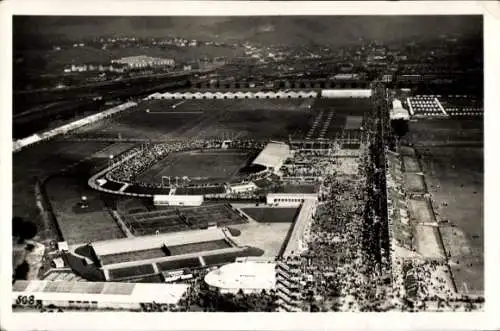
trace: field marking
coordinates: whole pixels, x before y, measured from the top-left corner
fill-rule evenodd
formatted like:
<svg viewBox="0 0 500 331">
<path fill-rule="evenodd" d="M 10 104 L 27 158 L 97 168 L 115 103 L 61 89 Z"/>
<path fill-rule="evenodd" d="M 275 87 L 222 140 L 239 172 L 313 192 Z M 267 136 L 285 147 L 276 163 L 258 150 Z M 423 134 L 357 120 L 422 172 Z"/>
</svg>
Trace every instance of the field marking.
<svg viewBox="0 0 500 331">
<path fill-rule="evenodd" d="M 147 112 L 147 114 L 202 114 L 205 112 L 203 111 L 185 111 L 181 112 L 173 111 L 163 111 L 165 112 L 159 111 L 153 112 L 149 111 L 151 112 Z"/>
<path fill-rule="evenodd" d="M 175 109 L 177 106 L 184 104 L 187 100 L 182 100 L 184 101 L 181 101 L 171 106 L 171 108 Z"/>
<path fill-rule="evenodd" d="M 204 259 L 203 260 L 203 256 L 199 255 L 198 258 L 200 263 L 204 268 L 206 265 L 206 263 Z"/>
</svg>

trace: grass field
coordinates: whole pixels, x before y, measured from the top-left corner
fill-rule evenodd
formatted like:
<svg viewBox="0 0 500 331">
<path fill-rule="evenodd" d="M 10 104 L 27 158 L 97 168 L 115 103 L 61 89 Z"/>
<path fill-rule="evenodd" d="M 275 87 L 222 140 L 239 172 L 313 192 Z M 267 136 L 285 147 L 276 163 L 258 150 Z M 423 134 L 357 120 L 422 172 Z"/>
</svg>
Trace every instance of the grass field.
<svg viewBox="0 0 500 331">
<path fill-rule="evenodd" d="M 162 176 L 170 176 L 174 182 L 176 176 L 180 177 L 187 176 L 190 178 L 191 184 L 203 184 L 215 181 L 222 182 L 230 181 L 247 162 L 249 155 L 243 151 L 227 151 L 217 150 L 209 151 L 196 151 L 173 153 L 157 163 L 138 177 L 138 181 L 154 184 L 161 184 Z"/>
<path fill-rule="evenodd" d="M 404 176 L 405 187 L 408 192 L 411 193 L 424 193 L 425 191 L 425 185 L 424 181 L 423 176 L 417 174 L 411 173 L 405 173 Z"/>
<path fill-rule="evenodd" d="M 197 268 L 201 267 L 201 265 L 200 260 L 196 257 L 192 258 L 187 258 L 167 261 L 156 263 L 160 271 L 167 271 L 180 269 L 187 268 Z"/>
<path fill-rule="evenodd" d="M 201 242 L 172 246 L 168 246 L 168 251 L 169 249 L 171 255 L 178 255 L 194 253 L 222 249 L 232 247 L 224 240 L 215 240 L 211 241 Z"/>
<path fill-rule="evenodd" d="M 417 223 L 427 223 L 427 224 L 435 222 L 435 218 L 432 211 L 431 207 L 426 200 L 422 200 L 410 199 L 408 203 L 410 213 L 413 219 L 415 219 Z"/>
<path fill-rule="evenodd" d="M 429 119 L 413 121 L 409 123 L 409 134 L 413 142 L 416 146 L 427 147 L 437 144 L 450 143 L 482 143 L 483 139 L 483 124 L 482 120 L 476 119 L 454 118 L 448 118 L 444 119 Z"/>
<path fill-rule="evenodd" d="M 39 238 L 44 237 L 43 230 L 45 226 L 43 222 L 39 217 L 35 202 L 35 195 L 34 188 L 37 177 L 42 179 L 49 175 L 57 173 L 62 169 L 72 165 L 110 145 L 109 143 L 95 142 L 80 142 L 48 141 L 33 146 L 19 152 L 13 154 L 13 215 L 35 222 L 39 230 Z M 54 230 L 50 230 L 45 234 L 50 236 L 50 232 Z"/>
<path fill-rule="evenodd" d="M 280 252 L 292 223 L 288 222 L 283 222 L 279 223 L 274 223 L 246 224 L 231 226 L 241 231 L 240 236 L 232 239 L 240 246 L 248 246 L 252 245 L 261 249 L 264 251 L 263 256 L 270 257 L 276 257 Z"/>
<path fill-rule="evenodd" d="M 439 259 L 444 257 L 444 253 L 440 244 L 439 239 L 439 235 L 435 226 L 415 225 L 414 229 L 415 247 L 417 252 L 426 258 L 433 259 Z"/>
<path fill-rule="evenodd" d="M 434 201 L 434 209 L 439 219 L 449 221 L 453 226 L 441 226 L 440 230 L 446 252 L 451 255 L 451 261 L 460 262 L 452 267 L 452 271 L 458 290 L 464 293 L 481 293 L 484 289 L 484 265 L 483 261 L 484 251 L 483 193 L 484 177 L 483 120 L 479 118 L 470 119 L 453 118 L 444 120 L 424 120 L 416 122 L 410 122 L 410 134 L 417 150 L 423 158 L 421 162 L 427 185 Z"/>
<path fill-rule="evenodd" d="M 421 168 L 418 162 L 415 158 L 408 156 L 403 156 L 403 163 L 405 168 L 405 172 L 421 172 Z"/>
<path fill-rule="evenodd" d="M 130 267 L 111 269 L 109 271 L 109 276 L 110 280 L 116 280 L 124 278 L 128 278 L 132 277 L 139 276 L 154 274 L 155 272 L 152 264 L 146 264 L 144 265 L 134 266 Z"/>
<path fill-rule="evenodd" d="M 221 204 L 216 204 L 197 207 L 172 207 L 162 208 L 158 210 L 132 214 L 124 216 L 124 220 L 134 234 L 138 236 L 154 234 L 158 231 L 162 233 L 182 231 L 204 227 L 211 225 L 225 226 L 229 225 L 247 223 L 244 219 L 234 211 L 226 206 Z"/>
<path fill-rule="evenodd" d="M 230 263 L 235 261 L 236 258 L 243 257 L 251 257 L 260 256 L 264 253 L 260 249 L 253 247 L 249 247 L 242 250 L 236 252 L 232 252 L 216 254 L 204 255 L 203 258 L 207 266 L 211 266 Z"/>
<path fill-rule="evenodd" d="M 138 251 L 119 253 L 100 256 L 100 260 L 102 265 L 121 263 L 123 262 L 138 261 L 148 259 L 158 258 L 162 257 L 166 257 L 166 255 L 161 248 L 153 248 L 155 249 L 150 249 Z"/>
<path fill-rule="evenodd" d="M 441 220 L 448 220 L 456 227 L 452 228 L 444 227 L 442 232 L 445 248 L 453 258 L 461 261 L 461 265 L 454 269 L 454 275 L 462 281 L 470 291 L 482 291 L 484 286 L 483 273 L 484 229 L 483 206 L 484 202 L 483 191 L 484 180 L 483 175 L 483 147 L 427 147 L 423 160 L 423 166 L 432 197 L 436 202 L 435 208 Z M 469 263 L 471 267 L 463 267 Z M 459 286 L 464 289 L 463 284 Z"/>
<path fill-rule="evenodd" d="M 290 134 L 299 138 L 303 137 L 309 125 L 309 120 L 312 116 L 309 107 L 311 100 L 281 100 L 250 99 L 246 100 L 167 100 L 144 101 L 134 109 L 114 118 L 87 127 L 77 131 L 76 134 L 80 136 L 110 136 L 117 137 L 120 133 L 123 138 L 136 138 L 165 139 L 177 137 L 213 138 L 222 136 L 285 139 Z M 171 107 L 176 104 L 175 110 Z M 148 108 L 150 112 L 146 112 Z"/>
<path fill-rule="evenodd" d="M 245 208 L 241 210 L 258 222 L 265 223 L 271 223 L 292 222 L 297 215 L 299 208 L 272 208 L 266 207 L 262 208 Z"/>
<path fill-rule="evenodd" d="M 48 180 L 46 184 L 46 191 L 63 237 L 70 244 L 85 243 L 89 241 L 93 241 L 122 238 L 124 236 L 118 225 L 107 210 L 98 192 L 92 190 L 82 185 L 74 177 L 55 177 Z M 82 195 L 87 196 L 89 204 L 88 212 L 75 212 L 75 207 L 80 201 Z"/>
</svg>

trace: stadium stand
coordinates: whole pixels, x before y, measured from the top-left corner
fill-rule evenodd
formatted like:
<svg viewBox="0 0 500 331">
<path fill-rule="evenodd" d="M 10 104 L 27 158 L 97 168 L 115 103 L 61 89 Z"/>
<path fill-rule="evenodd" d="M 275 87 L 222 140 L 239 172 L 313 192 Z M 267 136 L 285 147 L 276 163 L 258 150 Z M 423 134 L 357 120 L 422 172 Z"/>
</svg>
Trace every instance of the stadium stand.
<svg viewBox="0 0 500 331">
<path fill-rule="evenodd" d="M 271 142 L 265 146 L 265 147 L 252 163 L 270 168 L 276 171 L 280 169 L 286 159 L 290 157 L 290 148 L 287 144 L 279 142 Z"/>
</svg>

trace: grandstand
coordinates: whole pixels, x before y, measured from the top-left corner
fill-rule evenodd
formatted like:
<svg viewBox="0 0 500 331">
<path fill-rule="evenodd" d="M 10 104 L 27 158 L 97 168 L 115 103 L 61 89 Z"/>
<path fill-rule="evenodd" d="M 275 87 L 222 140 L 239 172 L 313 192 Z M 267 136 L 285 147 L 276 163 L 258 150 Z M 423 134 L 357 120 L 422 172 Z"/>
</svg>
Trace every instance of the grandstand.
<svg viewBox="0 0 500 331">
<path fill-rule="evenodd" d="M 436 96 L 430 95 L 416 95 L 418 96 L 409 97 L 407 100 L 410 110 L 410 115 L 417 117 L 438 116 L 447 116 L 447 115 L 443 107 L 440 103 Z"/>
<path fill-rule="evenodd" d="M 98 282 L 76 282 L 54 281 L 42 281 L 34 280 L 28 281 L 20 280 L 13 283 L 12 294 L 12 298 L 13 306 L 19 305 L 18 298 L 28 298 L 32 296 L 34 299 L 33 306 L 41 307 L 51 305 L 62 308 L 86 309 L 84 308 L 103 309 L 136 310 L 142 310 L 142 304 L 177 305 L 182 297 L 188 289 L 190 285 L 182 284 L 152 284 L 130 283 Z"/>
<path fill-rule="evenodd" d="M 276 142 L 273 141 L 268 144 L 264 148 L 252 163 L 257 165 L 261 165 L 274 171 L 278 171 L 281 167 L 286 159 L 290 157 L 290 148 L 286 143 Z"/>
</svg>

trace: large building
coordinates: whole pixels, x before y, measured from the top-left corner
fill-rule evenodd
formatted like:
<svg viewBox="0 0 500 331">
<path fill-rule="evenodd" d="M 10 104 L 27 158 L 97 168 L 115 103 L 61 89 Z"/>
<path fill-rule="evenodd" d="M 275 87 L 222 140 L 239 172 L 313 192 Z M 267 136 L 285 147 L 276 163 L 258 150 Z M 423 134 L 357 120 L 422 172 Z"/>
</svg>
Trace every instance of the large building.
<svg viewBox="0 0 500 331">
<path fill-rule="evenodd" d="M 255 261 L 248 261 L 236 262 L 224 265 L 217 269 L 212 271 L 205 276 L 205 281 L 210 287 L 218 290 L 222 293 L 237 293 L 240 289 L 245 293 L 259 293 L 263 290 L 269 291 L 275 288 L 276 282 L 276 265 L 274 262 L 265 260 L 261 261 L 253 260 Z"/>
<path fill-rule="evenodd" d="M 266 203 L 270 205 L 278 204 L 281 205 L 299 205 L 303 202 L 307 200 L 317 201 L 319 196 L 315 193 L 269 193 L 266 197 Z"/>
<path fill-rule="evenodd" d="M 286 160 L 291 156 L 290 148 L 286 143 L 272 141 L 267 144 L 252 163 L 254 164 L 263 166 L 273 171 L 278 171 Z"/>
<path fill-rule="evenodd" d="M 176 306 L 189 287 L 187 284 L 153 284 L 131 283 L 96 282 L 40 281 L 36 280 L 26 281 L 20 280 L 13 283 L 12 302 L 14 306 L 46 307 L 52 305 L 58 308 L 66 308 L 83 309 L 87 308 L 100 309 L 142 310 L 145 305 L 159 304 L 170 310 Z"/>
<path fill-rule="evenodd" d="M 157 195 L 153 196 L 154 206 L 201 206 L 204 200 L 203 195 Z"/>
</svg>

